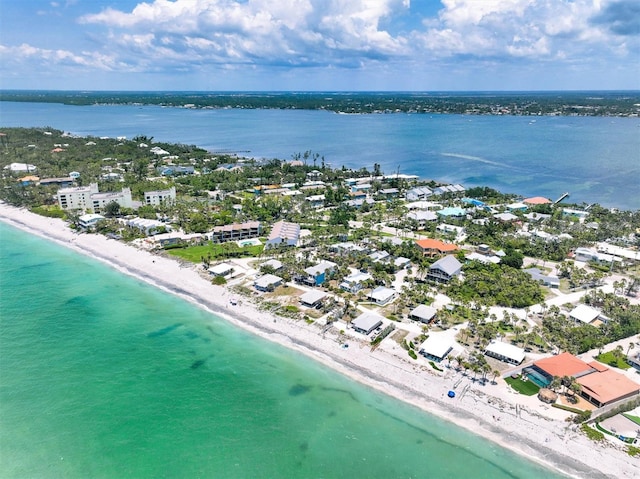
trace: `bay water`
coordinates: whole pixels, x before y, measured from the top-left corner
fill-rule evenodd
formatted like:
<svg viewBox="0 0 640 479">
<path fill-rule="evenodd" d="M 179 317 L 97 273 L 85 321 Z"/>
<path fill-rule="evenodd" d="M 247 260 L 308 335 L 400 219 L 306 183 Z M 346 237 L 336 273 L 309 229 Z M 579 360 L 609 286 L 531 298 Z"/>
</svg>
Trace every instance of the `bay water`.
<svg viewBox="0 0 640 479">
<path fill-rule="evenodd" d="M 555 117 L 395 114 L 342 115 L 326 111 L 164 108 L 159 106 L 110 105 L 78 106 L 44 103 L 0 102 L 0 126 L 48 126 L 77 134 L 109 137 L 146 135 L 162 141 L 196 145 L 214 151 L 236 152 L 245 156 L 290 160 L 294 154 L 310 150 L 325 157 L 325 161 L 334 167 L 367 168 L 371 171 L 377 162 L 387 174 L 398 172 L 467 186 L 491 186 L 503 192 L 556 199 L 566 192 L 570 193 L 569 201 L 628 209 L 640 209 L 640 119 L 611 117 Z"/>
<path fill-rule="evenodd" d="M 0 222 L 0 478 L 344 478 L 547 478 L 560 476 L 469 432 L 352 381 L 292 351 L 253 336 L 183 300 L 124 275 L 96 261 Z"/>
</svg>

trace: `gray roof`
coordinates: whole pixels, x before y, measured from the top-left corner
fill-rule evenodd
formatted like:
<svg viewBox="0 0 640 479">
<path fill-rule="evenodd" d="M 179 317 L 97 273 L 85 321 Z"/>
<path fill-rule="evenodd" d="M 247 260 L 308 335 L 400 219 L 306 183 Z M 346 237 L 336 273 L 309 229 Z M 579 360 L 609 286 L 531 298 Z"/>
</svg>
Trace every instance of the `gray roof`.
<svg viewBox="0 0 640 479">
<path fill-rule="evenodd" d="M 323 299 L 328 295 L 322 291 L 313 290 L 307 292 L 300 296 L 300 302 L 307 304 L 313 304 Z"/>
<path fill-rule="evenodd" d="M 352 326 L 356 328 L 368 331 L 382 323 L 382 317 L 375 314 L 369 313 L 363 313 L 352 321 Z"/>
<path fill-rule="evenodd" d="M 430 306 L 424 305 L 419 305 L 411 311 L 410 316 L 414 316 L 428 321 L 432 319 L 435 315 L 437 313 L 437 309 Z"/>
<path fill-rule="evenodd" d="M 457 260 L 455 256 L 447 255 L 437 261 L 431 265 L 430 270 L 438 269 L 450 276 L 456 275 L 462 268 L 462 264 Z"/>
<path fill-rule="evenodd" d="M 259 287 L 263 288 L 267 288 L 282 281 L 281 277 L 271 274 L 265 274 L 256 280 L 254 284 Z"/>
</svg>

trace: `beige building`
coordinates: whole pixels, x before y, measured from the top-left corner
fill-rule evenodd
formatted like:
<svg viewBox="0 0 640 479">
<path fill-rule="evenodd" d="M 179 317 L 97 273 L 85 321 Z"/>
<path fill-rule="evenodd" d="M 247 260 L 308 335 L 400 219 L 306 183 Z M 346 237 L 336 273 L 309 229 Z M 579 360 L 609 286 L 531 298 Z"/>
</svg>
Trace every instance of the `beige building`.
<svg viewBox="0 0 640 479">
<path fill-rule="evenodd" d="M 97 183 L 92 183 L 88 186 L 84 187 L 73 187 L 60 189 L 57 194 L 59 206 L 65 210 L 92 210 L 96 213 L 100 212 L 106 205 L 112 202 L 118 203 L 121 207 L 132 208 L 133 204 L 130 188 L 124 188 L 119 192 L 99 192 Z"/>
<path fill-rule="evenodd" d="M 158 206 L 164 204 L 174 204 L 176 199 L 176 190 L 174 185 L 171 188 L 164 190 L 149 191 L 144 193 L 145 203 L 147 205 Z"/>
</svg>

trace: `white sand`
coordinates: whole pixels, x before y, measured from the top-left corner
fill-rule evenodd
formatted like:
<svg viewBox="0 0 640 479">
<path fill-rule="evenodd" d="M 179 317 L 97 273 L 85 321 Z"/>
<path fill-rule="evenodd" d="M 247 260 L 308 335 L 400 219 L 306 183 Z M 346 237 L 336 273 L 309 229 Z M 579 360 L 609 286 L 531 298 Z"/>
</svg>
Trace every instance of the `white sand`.
<svg viewBox="0 0 640 479">
<path fill-rule="evenodd" d="M 452 422 L 507 448 L 572 476 L 593 478 L 602 477 L 631 478 L 640 477 L 640 460 L 629 457 L 623 450 L 622 445 L 606 440 L 601 445 L 589 440 L 572 425 L 563 421 L 564 412 L 543 406 L 537 399 L 510 393 L 503 384 L 481 386 L 451 369 L 439 375 L 428 367 L 411 360 L 403 349 L 386 341 L 374 352 L 365 344 L 349 338 L 349 349 L 341 349 L 334 334 L 328 333 L 324 338 L 318 326 L 280 318 L 258 310 L 248 299 L 240 298 L 237 306 L 229 305 L 230 293 L 201 277 L 194 266 L 186 265 L 95 234 L 75 234 L 62 220 L 46 218 L 0 203 L 0 220 L 26 231 L 58 243 L 101 261 L 124 273 L 138 278 L 201 306 L 234 324 L 269 340 L 300 352 L 351 378 Z M 446 393 L 458 381 L 456 399 L 447 398 Z"/>
</svg>

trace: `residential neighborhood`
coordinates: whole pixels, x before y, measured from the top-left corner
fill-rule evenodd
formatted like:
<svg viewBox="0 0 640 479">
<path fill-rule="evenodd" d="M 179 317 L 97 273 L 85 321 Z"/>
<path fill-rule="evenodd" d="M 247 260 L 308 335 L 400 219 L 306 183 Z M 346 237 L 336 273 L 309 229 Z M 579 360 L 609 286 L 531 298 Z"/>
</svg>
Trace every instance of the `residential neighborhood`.
<svg viewBox="0 0 640 479">
<path fill-rule="evenodd" d="M 89 154 L 108 140 L 66 137 L 66 152 L 80 151 L 64 171 L 57 162 L 28 157 L 29 164 L 3 166 L 3 202 L 28 207 L 37 214 L 64 218 L 77 232 L 96 232 L 193 266 L 208 280 L 278 316 L 317 329 L 319 334 L 334 334 L 339 344 L 388 350 L 440 376 L 459 374 L 489 388 L 502 388 L 552 406 L 578 421 L 610 420 L 609 412 L 628 413 L 640 404 L 640 338 L 640 213 L 614 210 L 594 205 L 572 205 L 564 194 L 559 201 L 540 197 L 524 198 L 483 187 L 466 188 L 398 173 L 385 175 L 376 164 L 373 170 L 332 169 L 320 155 L 308 151 L 291 161 L 253 159 L 167 144 L 150 148 L 144 138 L 117 141 L 125 153 L 120 157 Z M 41 135 L 45 144 L 63 133 L 32 131 L 24 133 L 27 144 L 34 144 L 33 135 Z M 70 178 L 71 184 L 46 181 L 52 178 Z M 107 172 L 120 174 L 116 180 L 101 177 Z M 623 439 L 638 444 L 638 427 L 635 436 Z M 613 425 L 607 434 L 617 438 Z"/>
</svg>

